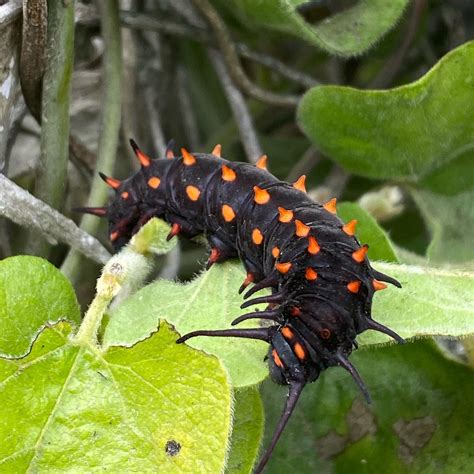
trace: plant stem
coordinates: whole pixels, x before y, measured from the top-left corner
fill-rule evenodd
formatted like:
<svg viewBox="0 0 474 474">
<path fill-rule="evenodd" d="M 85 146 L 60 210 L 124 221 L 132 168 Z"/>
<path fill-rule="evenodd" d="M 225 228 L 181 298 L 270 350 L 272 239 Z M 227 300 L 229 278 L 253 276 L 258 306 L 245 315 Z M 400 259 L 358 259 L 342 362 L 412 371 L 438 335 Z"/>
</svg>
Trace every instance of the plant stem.
<svg viewBox="0 0 474 474">
<path fill-rule="evenodd" d="M 97 294 L 88 309 L 85 315 L 82 323 L 77 334 L 74 338 L 73 341 L 78 344 L 88 344 L 97 345 L 97 334 L 104 314 L 109 304 L 111 299 L 106 296 Z"/>
<path fill-rule="evenodd" d="M 99 3 L 101 7 L 101 16 L 102 34 L 104 41 L 104 71 L 103 75 L 104 93 L 104 105 L 102 117 L 102 133 L 100 137 L 98 149 L 98 158 L 95 171 L 101 171 L 108 175 L 112 174 L 114 166 L 120 131 L 121 115 L 122 62 L 121 45 L 121 34 L 117 0 L 105 0 Z M 88 206 L 101 206 L 107 199 L 108 189 L 95 173 L 88 202 Z M 62 270 L 73 282 L 77 280 L 81 266 L 81 256 L 77 251 L 71 249 L 62 266 Z M 84 216 L 81 222 L 81 228 L 92 235 L 96 232 L 100 221 L 94 216 Z"/>
<path fill-rule="evenodd" d="M 55 0 L 49 0 L 48 5 L 48 32 L 41 110 L 42 121 L 41 142 L 40 146 L 41 150 L 35 193 L 36 197 L 57 209 L 61 207 L 64 200 L 66 185 L 68 154 L 68 144 L 70 123 L 69 118 L 70 86 L 73 67 L 74 49 L 74 4 L 73 0 L 67 3 Z M 47 255 L 50 246 L 43 240 L 38 238 L 35 232 L 29 235 L 29 252 L 40 255 Z"/>
</svg>

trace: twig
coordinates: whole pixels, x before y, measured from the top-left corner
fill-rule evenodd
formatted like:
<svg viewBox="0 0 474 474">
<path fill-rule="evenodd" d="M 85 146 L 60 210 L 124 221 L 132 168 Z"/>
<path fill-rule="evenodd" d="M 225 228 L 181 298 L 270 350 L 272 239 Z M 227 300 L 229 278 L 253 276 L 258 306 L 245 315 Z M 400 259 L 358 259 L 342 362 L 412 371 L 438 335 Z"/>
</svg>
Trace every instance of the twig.
<svg viewBox="0 0 474 474">
<path fill-rule="evenodd" d="M 46 48 L 46 56 L 41 109 L 42 125 L 40 148 L 41 152 L 36 182 L 35 196 L 58 210 L 63 203 L 64 199 L 68 157 L 69 117 L 70 88 L 73 65 L 74 49 L 74 10 L 72 1 L 67 6 L 62 2 L 50 2 L 48 10 L 48 36 Z M 29 252 L 46 255 L 48 249 L 44 241 L 39 240 L 35 234 L 30 234 L 28 244 Z"/>
<path fill-rule="evenodd" d="M 300 84 L 306 88 L 310 88 L 320 84 L 321 83 L 309 75 L 293 69 L 289 67 L 283 62 L 271 56 L 258 52 L 252 51 L 245 43 L 236 43 L 236 49 L 238 54 L 243 57 L 265 66 L 280 74 L 280 75 Z"/>
<path fill-rule="evenodd" d="M 314 168 L 318 164 L 321 159 L 319 152 L 311 145 L 297 162 L 287 175 L 286 181 L 292 182 L 299 178 L 301 175 L 306 174 Z"/>
<path fill-rule="evenodd" d="M 74 222 L 21 188 L 0 173 L 0 215 L 4 216 L 16 223 L 29 228 L 33 227 L 35 231 L 39 231 L 48 241 L 60 241 L 68 244 L 89 258 L 99 263 L 105 263 L 110 257 L 109 253 L 96 239 L 77 227 Z"/>
<path fill-rule="evenodd" d="M 5 27 L 18 19 L 21 13 L 22 7 L 22 0 L 10 0 L 5 4 L 0 6 L 0 29 Z"/>
<path fill-rule="evenodd" d="M 20 78 L 23 95 L 27 106 L 32 114 L 39 123 L 41 119 L 41 102 L 42 80 L 45 68 L 45 57 L 47 41 L 47 16 L 48 12 L 46 0 L 24 0 L 23 5 L 22 42 L 20 60 Z"/>
<path fill-rule="evenodd" d="M 20 18 L 16 15 L 17 22 L 13 23 L 9 22 L 0 32 L 0 171 L 5 172 L 8 166 L 11 143 L 12 131 L 17 117 L 15 104 L 19 102 L 18 56 L 20 40 L 19 22 Z M 0 16 L 4 8 L 0 7 Z"/>
<path fill-rule="evenodd" d="M 414 38 L 423 12 L 427 4 L 427 0 L 414 0 L 412 13 L 403 36 L 403 40 L 399 47 L 395 52 L 387 61 L 369 86 L 371 88 L 384 88 L 390 86 L 390 85 L 401 67 L 404 59 Z"/>
<path fill-rule="evenodd" d="M 220 16 L 208 0 L 192 0 L 202 15 L 206 18 L 214 32 L 219 47 L 222 53 L 223 59 L 234 82 L 242 91 L 254 98 L 265 103 L 277 106 L 294 107 L 299 103 L 300 96 L 277 94 L 263 89 L 249 80 L 241 67 L 235 46 L 230 37 L 230 35 L 224 22 Z"/>
<path fill-rule="evenodd" d="M 219 79 L 223 87 L 233 113 L 240 135 L 242 144 L 249 162 L 255 163 L 262 154 L 262 150 L 254 127 L 252 118 L 246 105 L 245 100 L 240 91 L 234 84 L 228 73 L 221 54 L 215 50 L 209 47 L 208 55 L 217 73 Z"/>
<path fill-rule="evenodd" d="M 217 46 L 210 33 L 205 29 L 194 26 L 173 22 L 169 20 L 162 20 L 145 15 L 121 10 L 120 15 L 122 25 L 129 28 L 144 30 L 154 31 L 175 36 L 179 36 L 194 41 L 207 44 L 211 46 Z M 242 57 L 248 59 L 265 66 L 292 81 L 301 85 L 305 88 L 309 88 L 321 83 L 309 75 L 291 68 L 281 61 L 269 55 L 263 53 L 252 51 L 246 44 L 237 42 L 235 45 L 237 54 Z"/>
<path fill-rule="evenodd" d="M 332 197 L 339 198 L 342 194 L 348 181 L 350 177 L 350 173 L 349 173 L 341 167 L 335 163 L 331 169 L 329 173 L 324 181 L 323 186 L 327 187 L 331 191 Z"/>
<path fill-rule="evenodd" d="M 200 141 L 198 127 L 196 117 L 193 111 L 193 108 L 190 96 L 188 90 L 189 85 L 187 81 L 186 72 L 182 65 L 177 68 L 178 92 L 178 98 L 180 105 L 181 117 L 183 121 L 186 137 L 189 143 L 190 148 L 194 150 L 198 149 Z"/>
<path fill-rule="evenodd" d="M 143 92 L 143 98 L 142 102 L 147 113 L 147 121 L 154 150 L 156 156 L 163 157 L 166 151 L 167 141 L 162 127 L 162 123 L 160 115 L 160 107 L 161 103 L 160 96 L 165 99 L 160 93 L 160 90 L 166 81 L 166 72 L 170 73 L 169 81 L 173 81 L 174 75 L 172 71 L 163 71 L 161 52 L 160 36 L 148 31 L 136 36 L 140 42 L 139 47 L 146 51 L 152 50 L 153 61 L 148 57 L 143 57 L 139 65 L 140 72 L 138 77 L 140 88 Z M 170 83 L 170 87 L 176 87 Z"/>
<path fill-rule="evenodd" d="M 102 119 L 102 132 L 99 142 L 96 169 L 108 174 L 112 174 L 119 139 L 121 116 L 121 100 L 122 66 L 120 26 L 118 16 L 118 7 L 117 0 L 105 0 L 99 3 L 101 7 L 102 32 L 104 40 L 104 73 L 103 82 L 105 86 L 104 97 L 104 105 Z M 93 180 L 89 200 L 89 205 L 97 206 L 105 202 L 107 198 L 108 190 L 96 173 Z M 80 257 L 76 251 L 71 249 L 62 266 L 63 272 L 75 282 L 80 268 Z M 95 233 L 99 224 L 98 219 L 92 216 L 84 216 L 81 223 L 81 228 L 91 234 Z"/>
</svg>

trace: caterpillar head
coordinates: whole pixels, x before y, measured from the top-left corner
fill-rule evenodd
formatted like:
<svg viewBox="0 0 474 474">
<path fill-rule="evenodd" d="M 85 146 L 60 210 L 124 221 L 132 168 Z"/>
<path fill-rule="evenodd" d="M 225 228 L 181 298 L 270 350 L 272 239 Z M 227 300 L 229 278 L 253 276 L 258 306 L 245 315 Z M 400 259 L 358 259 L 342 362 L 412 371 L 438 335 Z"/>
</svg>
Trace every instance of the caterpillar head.
<svg viewBox="0 0 474 474">
<path fill-rule="evenodd" d="M 115 191 L 115 196 L 108 207 L 92 207 L 76 208 L 75 211 L 87 213 L 107 218 L 109 225 L 109 238 L 116 251 L 123 247 L 140 228 L 150 219 L 163 213 L 164 205 L 164 194 L 160 187 L 159 171 L 163 166 L 165 160 L 152 160 L 140 150 L 134 141 L 130 140 L 131 145 L 141 165 L 141 169 L 128 179 L 122 181 L 99 173 L 104 182 Z M 167 155 L 171 154 L 167 150 Z"/>
</svg>

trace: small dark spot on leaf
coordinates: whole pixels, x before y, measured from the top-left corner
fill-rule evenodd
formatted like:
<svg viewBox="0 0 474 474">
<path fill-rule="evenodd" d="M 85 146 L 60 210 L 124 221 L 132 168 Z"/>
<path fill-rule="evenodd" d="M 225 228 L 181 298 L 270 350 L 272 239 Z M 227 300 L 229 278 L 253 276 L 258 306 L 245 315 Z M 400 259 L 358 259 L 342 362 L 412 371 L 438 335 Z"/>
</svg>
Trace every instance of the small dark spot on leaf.
<svg viewBox="0 0 474 474">
<path fill-rule="evenodd" d="M 107 378 L 102 372 L 98 371 L 97 370 L 97 374 L 98 374 L 103 378 L 106 380 L 107 380 Z"/>
<path fill-rule="evenodd" d="M 166 453 L 170 456 L 175 456 L 179 453 L 181 449 L 181 444 L 174 440 L 168 440 L 166 444 L 165 449 Z"/>
</svg>

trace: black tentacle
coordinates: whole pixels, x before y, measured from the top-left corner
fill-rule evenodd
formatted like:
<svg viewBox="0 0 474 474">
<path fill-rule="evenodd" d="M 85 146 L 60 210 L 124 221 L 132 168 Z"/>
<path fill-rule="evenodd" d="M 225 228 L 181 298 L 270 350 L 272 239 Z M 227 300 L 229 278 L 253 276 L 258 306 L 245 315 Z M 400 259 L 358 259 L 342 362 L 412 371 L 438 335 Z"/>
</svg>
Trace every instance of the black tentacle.
<svg viewBox="0 0 474 474">
<path fill-rule="evenodd" d="M 200 330 L 191 332 L 179 338 L 179 339 L 175 342 L 179 344 L 185 342 L 190 339 L 198 336 L 219 337 L 233 337 L 253 339 L 261 340 L 266 342 L 270 342 L 270 334 L 268 328 L 259 328 L 257 329 L 239 329 L 217 330 Z"/>
<path fill-rule="evenodd" d="M 231 325 L 234 326 L 244 321 L 252 319 L 263 319 L 278 322 L 282 321 L 277 311 L 257 311 L 242 315 L 238 317 L 231 322 Z"/>
<path fill-rule="evenodd" d="M 289 387 L 288 395 L 283 412 L 276 427 L 270 443 L 255 469 L 254 473 L 259 474 L 262 472 L 270 457 L 290 417 L 293 412 L 299 398 L 305 385 L 305 382 L 290 382 Z"/>
</svg>

